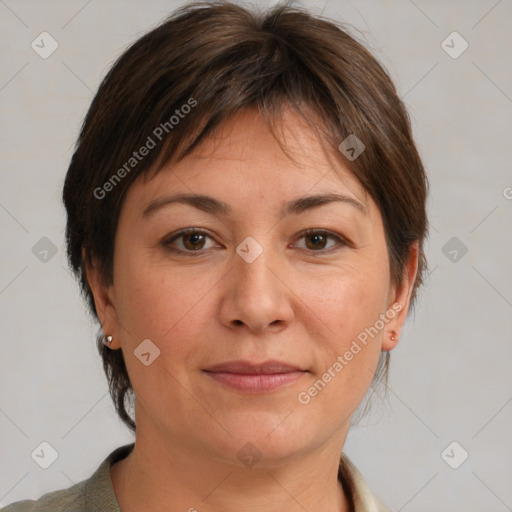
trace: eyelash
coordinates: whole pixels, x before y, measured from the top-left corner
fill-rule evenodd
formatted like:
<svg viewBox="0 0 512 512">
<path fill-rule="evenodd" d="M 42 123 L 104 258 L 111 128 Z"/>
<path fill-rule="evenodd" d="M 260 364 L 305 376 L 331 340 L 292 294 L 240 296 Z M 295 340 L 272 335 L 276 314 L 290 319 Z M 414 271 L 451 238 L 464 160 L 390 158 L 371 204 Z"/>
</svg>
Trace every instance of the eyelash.
<svg viewBox="0 0 512 512">
<path fill-rule="evenodd" d="M 188 234 L 197 234 L 204 235 L 211 239 L 212 238 L 207 232 L 197 228 L 187 228 L 166 238 L 161 242 L 164 248 L 172 253 L 183 254 L 189 256 L 199 256 L 203 254 L 206 249 L 200 249 L 196 251 L 178 249 L 171 247 L 171 243 Z M 353 245 L 346 240 L 338 235 L 326 230 L 316 229 L 308 229 L 300 233 L 299 240 L 305 237 L 316 235 L 325 235 L 329 238 L 334 239 L 338 242 L 337 245 L 341 247 Z M 307 249 L 302 249 L 313 253 L 324 254 L 330 253 L 334 250 L 337 250 L 335 246 L 328 249 L 321 249 L 317 251 Z"/>
</svg>

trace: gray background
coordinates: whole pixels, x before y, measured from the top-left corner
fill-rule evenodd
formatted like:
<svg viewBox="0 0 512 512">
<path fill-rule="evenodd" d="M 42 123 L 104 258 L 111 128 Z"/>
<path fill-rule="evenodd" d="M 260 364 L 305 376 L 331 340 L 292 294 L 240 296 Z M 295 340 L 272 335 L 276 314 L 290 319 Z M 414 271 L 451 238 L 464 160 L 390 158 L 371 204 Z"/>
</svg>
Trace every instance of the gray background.
<svg viewBox="0 0 512 512">
<path fill-rule="evenodd" d="M 427 252 L 431 270 L 414 315 L 408 321 L 399 345 L 392 353 L 391 374 L 387 400 L 374 395 L 372 413 L 351 430 L 345 449 L 379 497 L 397 512 L 512 511 L 512 321 L 511 223 L 512 219 L 512 145 L 511 0 L 439 1 L 430 0 L 344 1 L 303 2 L 316 13 L 349 22 L 363 32 L 364 41 L 391 74 L 412 115 L 416 139 L 430 178 L 429 214 L 432 226 Z M 145 33 L 180 3 L 171 1 L 28 1 L 0 0 L 0 118 L 2 149 L 0 193 L 1 264 L 0 269 L 0 506 L 64 487 L 88 477 L 114 447 L 133 441 L 131 436 L 116 417 L 94 342 L 95 329 L 68 271 L 64 251 L 65 212 L 60 200 L 61 188 L 80 124 L 102 76 L 128 43 Z M 42 441 L 48 441 L 60 455 L 53 465 L 44 471 L 29 456 Z M 42 59 L 30 46 L 42 31 L 48 31 L 60 46 L 48 59 Z M 467 50 L 454 60 L 440 44 L 455 30 L 470 44 Z M 45 236 L 56 246 L 57 254 L 43 253 Z M 461 460 L 464 449 L 470 456 L 458 469 L 450 468 Z M 458 52 L 462 45 L 453 37 L 446 42 Z M 455 440 L 459 444 L 443 458 L 442 451 Z M 469 250 L 462 257 L 461 243 Z"/>
</svg>

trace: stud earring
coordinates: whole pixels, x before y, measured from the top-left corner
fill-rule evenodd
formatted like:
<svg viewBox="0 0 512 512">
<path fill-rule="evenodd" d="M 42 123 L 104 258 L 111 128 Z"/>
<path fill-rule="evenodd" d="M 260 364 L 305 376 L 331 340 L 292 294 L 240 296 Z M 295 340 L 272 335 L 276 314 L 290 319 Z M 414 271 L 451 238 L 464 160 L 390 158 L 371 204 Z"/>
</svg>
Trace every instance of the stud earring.
<svg viewBox="0 0 512 512">
<path fill-rule="evenodd" d="M 396 331 L 392 330 L 394 331 L 391 331 L 391 333 L 390 340 L 393 341 L 397 341 L 397 336 Z"/>
<path fill-rule="evenodd" d="M 108 336 L 103 336 L 103 344 L 108 346 L 112 341 L 113 339 L 114 338 L 110 335 L 106 335 Z"/>
</svg>

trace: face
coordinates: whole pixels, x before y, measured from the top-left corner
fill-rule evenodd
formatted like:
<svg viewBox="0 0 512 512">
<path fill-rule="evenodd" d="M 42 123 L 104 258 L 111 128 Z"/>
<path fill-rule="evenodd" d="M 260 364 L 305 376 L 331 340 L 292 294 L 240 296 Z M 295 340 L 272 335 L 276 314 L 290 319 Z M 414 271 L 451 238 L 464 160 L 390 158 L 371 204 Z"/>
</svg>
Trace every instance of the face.
<svg viewBox="0 0 512 512">
<path fill-rule="evenodd" d="M 411 252 L 409 281 L 394 286 L 390 281 L 389 262 L 382 219 L 377 206 L 346 167 L 325 157 L 319 141 L 299 117 L 287 110 L 284 120 L 282 139 L 294 161 L 285 155 L 260 116 L 248 109 L 222 125 L 221 129 L 186 159 L 167 166 L 149 179 L 139 178 L 129 189 L 120 214 L 115 243 L 113 284 L 106 289 L 91 270 L 90 280 L 105 333 L 113 335 L 112 349 L 121 348 L 136 396 L 137 433 L 148 432 L 156 444 L 176 443 L 195 454 L 236 462 L 239 451 L 248 443 L 254 444 L 263 461 L 276 461 L 317 450 L 330 443 L 343 444 L 351 416 L 370 385 L 381 351 L 393 348 L 390 331 L 401 331 L 416 270 L 416 255 Z M 171 200 L 181 194 L 193 199 Z M 307 198 L 327 195 L 334 200 Z"/>
</svg>

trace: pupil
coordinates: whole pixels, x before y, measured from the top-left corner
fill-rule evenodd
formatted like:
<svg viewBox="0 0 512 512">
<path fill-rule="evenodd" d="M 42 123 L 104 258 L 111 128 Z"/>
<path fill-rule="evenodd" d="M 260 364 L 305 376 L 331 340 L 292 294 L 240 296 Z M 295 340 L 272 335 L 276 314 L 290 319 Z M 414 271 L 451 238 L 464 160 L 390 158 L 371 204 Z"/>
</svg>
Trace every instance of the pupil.
<svg viewBox="0 0 512 512">
<path fill-rule="evenodd" d="M 316 243 L 317 242 L 321 242 L 320 243 L 321 246 L 323 235 L 319 234 L 315 234 L 310 237 L 310 239 L 316 239 L 316 242 L 315 242 L 312 244 L 316 247 L 320 246 L 318 245 L 320 244 Z"/>
<path fill-rule="evenodd" d="M 190 240 L 190 244 L 193 246 L 200 243 L 201 240 L 200 240 L 203 235 L 199 234 L 191 234 L 193 235 L 189 235 Z"/>
</svg>

